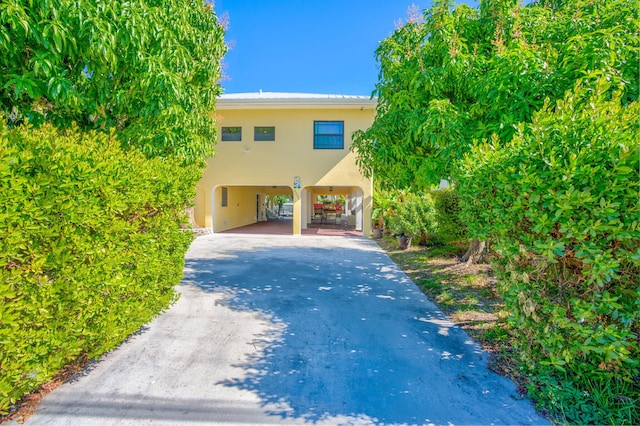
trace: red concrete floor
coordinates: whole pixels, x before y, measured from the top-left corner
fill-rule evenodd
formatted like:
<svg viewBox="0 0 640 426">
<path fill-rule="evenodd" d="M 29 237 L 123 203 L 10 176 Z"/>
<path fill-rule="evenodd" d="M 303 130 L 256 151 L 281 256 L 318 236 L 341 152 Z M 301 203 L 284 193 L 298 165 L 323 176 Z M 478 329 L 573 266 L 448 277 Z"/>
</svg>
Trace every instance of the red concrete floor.
<svg viewBox="0 0 640 426">
<path fill-rule="evenodd" d="M 292 235 L 292 219 L 288 218 L 281 218 L 279 219 L 271 219 L 265 222 L 261 222 L 225 231 L 222 233 L 249 234 L 282 235 Z M 346 218 L 341 222 L 335 224 L 329 223 L 310 223 L 307 228 L 302 230 L 302 235 L 342 236 L 363 236 L 362 231 L 357 231 L 351 227 L 347 226 Z"/>
</svg>

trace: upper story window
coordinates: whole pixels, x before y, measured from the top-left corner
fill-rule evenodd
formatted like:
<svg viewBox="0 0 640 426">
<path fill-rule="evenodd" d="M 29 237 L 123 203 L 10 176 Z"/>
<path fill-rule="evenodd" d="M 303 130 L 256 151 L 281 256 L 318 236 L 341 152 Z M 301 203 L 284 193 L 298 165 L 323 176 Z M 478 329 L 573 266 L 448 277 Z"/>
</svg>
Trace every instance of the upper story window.
<svg viewBox="0 0 640 426">
<path fill-rule="evenodd" d="M 275 127 L 254 127 L 254 141 L 275 141 Z"/>
<path fill-rule="evenodd" d="M 224 141 L 241 141 L 242 139 L 242 128 L 240 127 L 222 127 L 221 132 L 221 140 Z"/>
<path fill-rule="evenodd" d="M 314 121 L 314 149 L 344 149 L 344 121 Z"/>
</svg>

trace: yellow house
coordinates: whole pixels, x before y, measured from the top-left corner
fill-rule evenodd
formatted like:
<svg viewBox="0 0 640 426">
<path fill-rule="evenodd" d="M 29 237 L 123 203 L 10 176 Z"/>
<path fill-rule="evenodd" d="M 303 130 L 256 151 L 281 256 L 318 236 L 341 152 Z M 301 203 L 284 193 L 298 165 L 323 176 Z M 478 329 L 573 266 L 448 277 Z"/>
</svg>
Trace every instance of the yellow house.
<svg viewBox="0 0 640 426">
<path fill-rule="evenodd" d="M 344 212 L 355 229 L 369 235 L 371 226 L 372 181 L 361 174 L 355 162 L 355 156 L 350 150 L 353 132 L 370 127 L 374 118 L 376 100 L 361 96 L 329 95 L 287 93 L 260 93 L 225 94 L 217 100 L 217 120 L 219 139 L 214 157 L 210 158 L 203 177 L 197 186 L 194 217 L 197 226 L 209 228 L 215 233 L 267 220 L 265 196 L 290 195 L 293 200 L 293 234 L 298 235 L 310 224 L 314 214 L 314 204 L 318 195 L 344 196 L 346 201 Z"/>
</svg>

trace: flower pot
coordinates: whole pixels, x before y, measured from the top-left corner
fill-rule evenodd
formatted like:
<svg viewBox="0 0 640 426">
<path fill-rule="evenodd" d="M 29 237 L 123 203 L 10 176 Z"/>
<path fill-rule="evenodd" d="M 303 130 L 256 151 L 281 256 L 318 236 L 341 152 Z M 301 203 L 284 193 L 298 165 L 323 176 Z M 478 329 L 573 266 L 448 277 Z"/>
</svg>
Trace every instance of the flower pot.
<svg viewBox="0 0 640 426">
<path fill-rule="evenodd" d="M 412 237 L 408 236 L 406 236 L 400 235 L 402 236 L 397 236 L 398 246 L 399 248 L 403 250 L 408 249 L 411 245 L 411 241 Z"/>
<path fill-rule="evenodd" d="M 382 238 L 383 230 L 384 229 L 379 228 L 375 228 L 372 230 L 373 236 L 373 237 L 377 239 Z"/>
</svg>

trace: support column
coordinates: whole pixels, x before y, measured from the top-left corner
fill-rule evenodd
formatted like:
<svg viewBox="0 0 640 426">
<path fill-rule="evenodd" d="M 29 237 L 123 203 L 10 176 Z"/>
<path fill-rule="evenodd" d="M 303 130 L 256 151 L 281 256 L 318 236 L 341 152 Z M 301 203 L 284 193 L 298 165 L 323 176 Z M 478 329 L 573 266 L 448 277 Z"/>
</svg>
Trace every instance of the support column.
<svg viewBox="0 0 640 426">
<path fill-rule="evenodd" d="M 301 229 L 302 230 L 301 224 L 302 222 L 302 214 L 301 189 L 297 188 L 293 190 L 293 235 L 302 235 Z"/>
<path fill-rule="evenodd" d="M 372 230 L 371 218 L 372 212 L 372 196 L 370 192 L 367 196 L 363 198 L 363 217 L 365 218 L 364 222 L 363 231 L 363 235 L 367 235 L 371 234 Z"/>
<path fill-rule="evenodd" d="M 363 195 L 362 190 L 358 190 L 356 194 L 356 206 L 355 210 L 356 214 L 356 230 L 361 231 L 363 230 L 363 219 L 364 217 L 363 212 L 364 208 L 363 199 Z"/>
<path fill-rule="evenodd" d="M 212 233 L 215 232 L 215 205 L 216 199 L 215 195 L 216 187 L 212 187 L 208 193 L 205 193 L 205 204 L 207 207 L 205 211 L 205 227 L 209 227 L 211 229 Z"/>
<path fill-rule="evenodd" d="M 307 229 L 309 213 L 308 212 L 308 206 L 309 194 L 307 190 L 302 188 L 301 193 L 301 228 L 302 230 Z"/>
</svg>

